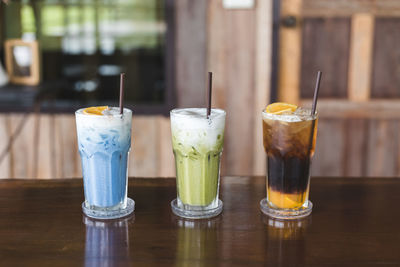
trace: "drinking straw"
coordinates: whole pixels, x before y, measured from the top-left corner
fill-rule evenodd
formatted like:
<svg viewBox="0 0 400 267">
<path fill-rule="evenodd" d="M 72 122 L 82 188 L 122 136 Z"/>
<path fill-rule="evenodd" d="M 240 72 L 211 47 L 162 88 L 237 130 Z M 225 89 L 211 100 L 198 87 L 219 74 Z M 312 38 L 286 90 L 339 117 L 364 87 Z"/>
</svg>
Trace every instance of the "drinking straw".
<svg viewBox="0 0 400 267">
<path fill-rule="evenodd" d="M 125 73 L 121 73 L 120 76 L 120 95 L 119 100 L 120 114 L 123 114 L 123 103 L 124 87 L 124 83 Z"/>
<path fill-rule="evenodd" d="M 322 73 L 321 71 L 318 71 L 314 94 L 312 107 L 311 116 L 314 116 L 316 111 L 317 102 L 320 84 Z M 308 151 L 307 155 L 310 156 L 311 150 L 312 150 L 315 126 L 315 122 L 316 118 L 315 118 L 312 120 L 311 129 L 309 141 Z M 310 158 L 307 159 L 310 160 Z"/>
<path fill-rule="evenodd" d="M 208 102 L 207 113 L 207 117 L 208 119 L 211 113 L 211 108 L 212 92 L 212 72 L 208 72 Z"/>
<path fill-rule="evenodd" d="M 317 75 L 317 79 L 316 81 L 314 94 L 313 99 L 312 110 L 311 115 L 315 115 L 317 103 L 318 96 L 320 84 L 322 73 L 321 71 L 318 71 Z"/>
</svg>

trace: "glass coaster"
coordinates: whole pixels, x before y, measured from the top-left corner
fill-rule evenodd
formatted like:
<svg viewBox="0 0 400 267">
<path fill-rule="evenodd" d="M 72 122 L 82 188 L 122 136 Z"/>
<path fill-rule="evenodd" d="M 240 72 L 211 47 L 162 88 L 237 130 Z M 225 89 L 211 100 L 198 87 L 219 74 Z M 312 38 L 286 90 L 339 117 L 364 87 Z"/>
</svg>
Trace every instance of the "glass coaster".
<svg viewBox="0 0 400 267">
<path fill-rule="evenodd" d="M 211 218 L 217 216 L 222 212 L 223 208 L 223 202 L 220 200 L 218 200 L 218 206 L 215 208 L 205 210 L 189 210 L 178 207 L 177 203 L 177 199 L 174 199 L 171 203 L 171 207 L 174 214 L 181 217 L 191 219 L 200 219 Z"/>
<path fill-rule="evenodd" d="M 125 217 L 133 212 L 135 207 L 135 202 L 131 198 L 127 198 L 127 204 L 125 208 L 123 209 L 108 210 L 106 209 L 102 210 L 89 208 L 90 207 L 86 207 L 85 202 L 82 203 L 82 207 L 83 213 L 89 217 L 97 219 L 113 219 Z"/>
<path fill-rule="evenodd" d="M 306 201 L 306 202 L 301 208 L 297 209 L 284 209 L 272 208 L 268 203 L 268 202 L 267 198 L 265 198 L 260 201 L 260 208 L 263 213 L 274 218 L 283 219 L 297 219 L 309 216 L 311 214 L 313 205 L 311 201 Z"/>
</svg>

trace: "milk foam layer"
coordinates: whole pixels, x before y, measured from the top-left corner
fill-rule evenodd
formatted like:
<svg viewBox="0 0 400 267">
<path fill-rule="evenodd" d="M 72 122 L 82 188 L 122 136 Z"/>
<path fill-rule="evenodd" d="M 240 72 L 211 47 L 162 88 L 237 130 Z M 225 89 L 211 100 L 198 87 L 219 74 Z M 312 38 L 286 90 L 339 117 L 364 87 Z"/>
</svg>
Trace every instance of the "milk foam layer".
<svg viewBox="0 0 400 267">
<path fill-rule="evenodd" d="M 78 131 L 78 138 L 82 140 L 89 137 L 93 144 L 103 141 L 103 136 L 99 133 L 108 133 L 113 135 L 117 134 L 119 139 L 118 141 L 124 143 L 130 143 L 130 132 L 132 117 L 132 110 L 125 108 L 123 114 L 119 113 L 119 107 L 111 107 L 103 112 L 104 115 L 98 115 L 84 114 L 83 112 L 84 108 L 76 111 L 76 123 Z"/>
<path fill-rule="evenodd" d="M 171 111 L 171 128 L 173 139 L 174 147 L 179 146 L 191 148 L 194 147 L 200 152 L 206 152 L 206 151 L 222 149 L 225 121 L 226 114 L 224 110 L 218 109 L 212 109 L 210 117 L 207 118 L 205 108 L 187 108 L 185 109 L 175 109 Z"/>
<path fill-rule="evenodd" d="M 299 107 L 293 113 L 289 113 L 279 114 L 280 115 L 268 113 L 264 111 L 262 113 L 264 119 L 275 120 L 283 121 L 288 122 L 296 122 L 312 120 L 316 118 L 318 114 L 317 111 L 315 115 L 311 115 L 311 110 L 312 109 Z"/>
</svg>

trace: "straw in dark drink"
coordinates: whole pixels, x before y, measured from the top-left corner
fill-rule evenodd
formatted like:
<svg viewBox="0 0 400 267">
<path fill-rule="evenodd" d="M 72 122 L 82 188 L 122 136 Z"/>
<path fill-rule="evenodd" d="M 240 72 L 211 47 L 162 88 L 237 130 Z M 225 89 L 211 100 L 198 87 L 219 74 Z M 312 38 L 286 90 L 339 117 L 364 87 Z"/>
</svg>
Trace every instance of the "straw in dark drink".
<svg viewBox="0 0 400 267">
<path fill-rule="evenodd" d="M 315 115 L 317 103 L 319 90 L 321 78 L 322 76 L 322 72 L 318 70 L 317 77 L 315 88 L 313 100 L 312 109 L 311 115 Z"/>
<path fill-rule="evenodd" d="M 207 113 L 207 117 L 208 119 L 211 113 L 211 108 L 212 92 L 212 72 L 208 72 L 208 91 L 207 89 L 208 95 L 208 102 Z"/>
<path fill-rule="evenodd" d="M 320 84 L 322 73 L 321 71 L 318 71 L 314 94 L 312 107 L 311 116 L 314 116 L 316 111 L 317 102 Z M 308 155 L 310 156 L 313 145 L 313 143 L 315 128 L 316 119 L 315 117 L 312 121 L 311 128 L 310 139 L 309 137 Z M 306 160 L 310 161 L 311 160 L 310 157 Z"/>
<path fill-rule="evenodd" d="M 119 100 L 120 114 L 123 114 L 123 104 L 124 88 L 124 83 L 125 73 L 121 73 L 120 76 L 120 95 Z"/>
</svg>

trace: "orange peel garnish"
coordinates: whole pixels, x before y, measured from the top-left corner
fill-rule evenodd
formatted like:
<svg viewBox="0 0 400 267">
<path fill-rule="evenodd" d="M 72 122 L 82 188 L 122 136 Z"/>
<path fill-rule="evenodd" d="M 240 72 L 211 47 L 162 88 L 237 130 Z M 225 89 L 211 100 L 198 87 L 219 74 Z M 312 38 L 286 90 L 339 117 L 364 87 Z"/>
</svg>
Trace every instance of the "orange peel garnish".
<svg viewBox="0 0 400 267">
<path fill-rule="evenodd" d="M 83 112 L 84 114 L 91 115 L 103 115 L 103 111 L 109 108 L 107 107 L 109 106 L 98 106 L 96 107 L 89 107 L 84 109 Z"/>
<path fill-rule="evenodd" d="M 286 113 L 290 113 L 294 112 L 297 108 L 297 106 L 292 104 L 280 102 L 275 102 L 277 103 L 273 103 L 267 106 L 265 110 L 268 113 L 278 115 Z"/>
</svg>

